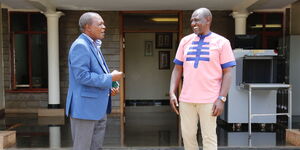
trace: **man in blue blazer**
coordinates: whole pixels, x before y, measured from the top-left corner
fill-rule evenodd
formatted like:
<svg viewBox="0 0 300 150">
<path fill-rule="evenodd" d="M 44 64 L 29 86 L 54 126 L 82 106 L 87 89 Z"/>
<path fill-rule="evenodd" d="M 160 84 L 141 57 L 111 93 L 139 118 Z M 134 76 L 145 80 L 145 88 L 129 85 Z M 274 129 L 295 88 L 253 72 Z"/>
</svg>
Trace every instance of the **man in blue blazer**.
<svg viewBox="0 0 300 150">
<path fill-rule="evenodd" d="M 82 33 L 73 43 L 70 49 L 68 61 L 69 69 L 69 86 L 66 104 L 66 115 L 70 117 L 71 127 L 73 142 L 73 150 L 98 150 L 102 148 L 105 132 L 106 122 L 107 118 L 106 114 L 111 113 L 111 95 L 113 96 L 119 93 L 119 88 L 112 88 L 112 82 L 120 80 L 124 73 L 114 70 L 111 74 L 101 52 L 101 41 L 104 37 L 106 28 L 102 18 L 98 13 L 88 12 L 82 15 L 79 20 L 79 26 Z"/>
</svg>

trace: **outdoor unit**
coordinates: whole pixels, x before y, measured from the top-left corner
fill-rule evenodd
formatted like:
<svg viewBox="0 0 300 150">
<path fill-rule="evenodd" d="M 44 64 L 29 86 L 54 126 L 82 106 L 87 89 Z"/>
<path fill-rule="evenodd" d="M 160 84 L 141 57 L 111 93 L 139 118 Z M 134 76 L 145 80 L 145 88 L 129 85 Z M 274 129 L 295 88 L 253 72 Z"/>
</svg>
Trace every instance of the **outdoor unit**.
<svg viewBox="0 0 300 150">
<path fill-rule="evenodd" d="M 284 77 L 283 76 L 278 69 L 278 66 L 282 66 L 283 60 L 270 50 L 261 50 L 257 51 L 240 49 L 235 49 L 234 53 L 237 64 L 235 68 L 233 68 L 232 73 L 232 82 L 230 90 L 228 94 L 228 100 L 225 105 L 225 111 L 220 118 L 228 123 L 248 123 L 248 89 L 244 88 L 243 89 L 243 85 L 249 83 L 278 83 L 283 82 Z M 276 113 L 277 104 L 276 94 L 277 96 L 277 90 L 252 90 L 252 113 Z M 261 117 L 255 117 L 252 119 L 252 123 L 276 123 L 276 116 L 265 116 Z"/>
</svg>

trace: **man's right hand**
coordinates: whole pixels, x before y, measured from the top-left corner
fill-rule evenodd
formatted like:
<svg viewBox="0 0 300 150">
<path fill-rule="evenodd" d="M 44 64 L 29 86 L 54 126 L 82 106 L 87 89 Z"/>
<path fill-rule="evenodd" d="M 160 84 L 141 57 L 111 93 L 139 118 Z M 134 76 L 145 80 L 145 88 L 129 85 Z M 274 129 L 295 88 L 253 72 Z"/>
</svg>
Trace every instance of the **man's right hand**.
<svg viewBox="0 0 300 150">
<path fill-rule="evenodd" d="M 178 105 L 179 107 L 177 98 L 174 94 L 173 96 L 170 96 L 170 105 L 173 111 L 178 115 L 179 115 L 178 107 Z"/>
<path fill-rule="evenodd" d="M 123 76 L 123 72 L 120 72 L 116 70 L 115 70 L 111 72 L 112 77 L 112 81 L 119 81 Z"/>
</svg>

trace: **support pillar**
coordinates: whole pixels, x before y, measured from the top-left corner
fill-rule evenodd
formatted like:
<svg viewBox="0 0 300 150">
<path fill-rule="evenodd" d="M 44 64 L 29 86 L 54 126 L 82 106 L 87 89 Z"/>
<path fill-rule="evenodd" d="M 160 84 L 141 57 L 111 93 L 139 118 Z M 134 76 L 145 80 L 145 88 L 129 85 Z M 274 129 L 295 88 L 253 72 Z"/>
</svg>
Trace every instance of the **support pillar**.
<svg viewBox="0 0 300 150">
<path fill-rule="evenodd" d="M 61 130 L 60 126 L 49 126 L 49 148 L 53 148 L 58 149 L 56 148 L 61 148 Z"/>
<path fill-rule="evenodd" d="M 58 26 L 59 22 L 59 18 L 64 14 L 61 12 L 45 12 L 44 14 L 47 18 L 47 26 L 48 32 L 47 30 L 48 40 L 48 95 L 49 93 L 48 100 L 48 108 L 60 108 L 60 89 L 59 68 L 59 28 Z"/>
<path fill-rule="evenodd" d="M 246 34 L 246 20 L 249 14 L 248 12 L 233 12 L 232 15 L 235 20 L 235 35 L 242 35 Z"/>
</svg>

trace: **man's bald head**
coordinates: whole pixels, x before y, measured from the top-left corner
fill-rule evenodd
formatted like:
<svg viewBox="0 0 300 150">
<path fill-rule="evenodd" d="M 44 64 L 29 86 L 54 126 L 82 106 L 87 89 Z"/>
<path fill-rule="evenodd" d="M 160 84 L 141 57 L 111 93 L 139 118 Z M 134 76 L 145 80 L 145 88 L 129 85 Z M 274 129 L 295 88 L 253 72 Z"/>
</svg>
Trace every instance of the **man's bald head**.
<svg viewBox="0 0 300 150">
<path fill-rule="evenodd" d="M 202 21 L 204 21 L 201 23 L 211 23 L 212 19 L 212 15 L 209 9 L 205 8 L 200 8 L 196 10 L 193 12 L 191 19 L 192 18 L 197 18 Z"/>
</svg>

